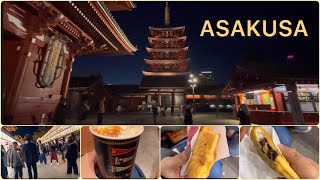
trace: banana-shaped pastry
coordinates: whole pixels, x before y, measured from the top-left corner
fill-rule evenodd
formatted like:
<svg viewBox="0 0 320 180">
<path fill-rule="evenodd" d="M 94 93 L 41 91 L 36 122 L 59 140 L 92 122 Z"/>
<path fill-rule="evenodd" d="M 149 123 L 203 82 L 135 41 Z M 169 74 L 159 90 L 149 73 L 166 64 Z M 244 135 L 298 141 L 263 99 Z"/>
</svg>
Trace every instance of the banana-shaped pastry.
<svg viewBox="0 0 320 180">
<path fill-rule="evenodd" d="M 188 179 L 189 178 L 206 178 L 209 176 L 211 168 L 216 159 L 216 152 L 218 141 L 219 143 L 220 134 L 215 133 L 211 131 L 209 126 L 205 126 L 200 129 L 200 130 L 194 149 L 193 149 L 191 157 L 188 165 L 186 170 Z"/>
<path fill-rule="evenodd" d="M 270 167 L 280 174 L 284 176 L 289 179 L 300 179 L 300 178 L 297 174 L 292 168 L 289 163 L 286 159 L 279 151 L 269 136 L 264 129 L 265 128 L 254 126 L 256 127 L 252 127 L 252 129 L 250 133 L 250 137 L 253 143 L 256 148 L 259 155 Z"/>
</svg>

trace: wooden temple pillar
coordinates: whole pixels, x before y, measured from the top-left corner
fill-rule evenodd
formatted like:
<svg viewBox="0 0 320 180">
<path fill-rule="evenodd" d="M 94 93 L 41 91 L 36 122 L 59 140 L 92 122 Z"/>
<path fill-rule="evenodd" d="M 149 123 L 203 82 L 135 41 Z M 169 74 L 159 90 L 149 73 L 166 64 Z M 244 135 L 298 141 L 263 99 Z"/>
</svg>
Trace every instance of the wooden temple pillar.
<svg viewBox="0 0 320 180">
<path fill-rule="evenodd" d="M 33 58 L 31 57 L 33 48 L 34 49 L 39 47 L 37 45 L 33 43 L 32 39 L 34 39 L 36 35 L 36 33 L 28 33 L 23 41 L 21 48 L 19 48 L 20 52 L 20 55 L 17 66 L 16 71 L 13 75 L 13 79 L 12 84 L 5 93 L 5 116 L 12 117 L 14 117 L 13 116 L 15 112 L 15 108 L 17 103 L 23 80 L 25 76 L 25 74 L 27 67 L 29 61 L 32 61 Z M 8 52 L 6 48 L 4 49 Z"/>
<path fill-rule="evenodd" d="M 175 107 L 175 89 L 173 89 L 172 96 L 172 106 Z"/>
<path fill-rule="evenodd" d="M 292 118 L 294 126 L 295 125 L 305 125 L 305 122 L 303 114 L 297 92 L 297 88 L 296 83 L 290 83 L 286 84 L 285 84 L 287 91 L 291 91 L 289 92 L 288 93 L 288 98 L 291 109 Z"/>
</svg>

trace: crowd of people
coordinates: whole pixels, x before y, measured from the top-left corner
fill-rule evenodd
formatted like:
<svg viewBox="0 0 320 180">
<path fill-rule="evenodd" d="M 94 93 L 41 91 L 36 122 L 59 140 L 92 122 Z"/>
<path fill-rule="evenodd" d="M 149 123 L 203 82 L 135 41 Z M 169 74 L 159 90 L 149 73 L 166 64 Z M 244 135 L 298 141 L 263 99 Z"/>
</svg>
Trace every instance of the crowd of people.
<svg viewBox="0 0 320 180">
<path fill-rule="evenodd" d="M 1 147 L 1 176 L 3 179 L 12 178 L 18 179 L 19 178 L 23 178 L 23 168 L 27 167 L 28 171 L 29 179 L 38 179 L 37 162 L 41 165 L 47 165 L 47 156 L 49 156 L 50 161 L 50 165 L 53 166 L 54 160 L 58 166 L 59 162 L 57 154 L 61 154 L 63 162 L 67 161 L 67 174 L 72 174 L 72 170 L 75 175 L 79 175 L 77 163 L 78 153 L 78 145 L 72 136 L 68 136 L 66 142 L 62 139 L 57 144 L 53 142 L 45 143 L 43 144 L 40 140 L 36 143 L 32 141 L 32 137 L 27 133 L 24 137 L 24 144 L 19 146 L 17 142 L 13 142 L 7 151 L 5 150 L 3 144 Z M 14 177 L 9 177 L 8 168 L 12 168 L 14 171 Z"/>
<path fill-rule="evenodd" d="M 195 114 L 195 107 L 192 105 L 188 103 L 185 105 L 181 105 L 179 108 L 177 116 L 179 117 L 182 116 L 184 117 L 184 121 L 185 125 L 192 125 L 193 123 L 193 117 Z M 154 100 L 150 103 L 152 104 L 151 110 L 153 115 L 153 121 L 156 126 L 157 122 L 158 117 L 165 117 L 168 108 L 169 107 L 160 105 L 155 101 Z M 174 106 L 170 106 L 170 112 L 171 116 L 174 116 L 175 108 Z"/>
</svg>

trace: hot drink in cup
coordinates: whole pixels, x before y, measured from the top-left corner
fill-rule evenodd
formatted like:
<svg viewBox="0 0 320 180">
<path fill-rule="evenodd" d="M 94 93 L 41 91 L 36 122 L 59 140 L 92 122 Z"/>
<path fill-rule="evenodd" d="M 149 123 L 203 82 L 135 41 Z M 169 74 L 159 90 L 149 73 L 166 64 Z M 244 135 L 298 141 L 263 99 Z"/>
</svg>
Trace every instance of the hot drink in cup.
<svg viewBox="0 0 320 180">
<path fill-rule="evenodd" d="M 132 169 L 135 161 L 135 158 L 138 147 L 139 141 L 140 136 L 144 129 L 144 126 L 91 126 L 90 130 L 94 137 L 97 164 L 99 168 L 100 175 L 104 178 L 130 178 Z"/>
</svg>

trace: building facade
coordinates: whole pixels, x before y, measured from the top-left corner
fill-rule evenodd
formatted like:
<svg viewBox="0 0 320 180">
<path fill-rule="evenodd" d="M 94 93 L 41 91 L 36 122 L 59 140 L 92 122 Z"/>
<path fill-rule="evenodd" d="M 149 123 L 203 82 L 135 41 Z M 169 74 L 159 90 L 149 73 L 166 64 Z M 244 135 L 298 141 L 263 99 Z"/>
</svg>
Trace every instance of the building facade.
<svg viewBox="0 0 320 180">
<path fill-rule="evenodd" d="M 251 63 L 247 65 L 236 66 L 229 82 L 223 92 L 226 94 L 233 95 L 235 101 L 235 105 L 246 104 L 250 110 L 250 122 L 257 124 L 281 124 L 286 125 L 290 124 L 297 125 L 305 124 L 309 125 L 318 124 L 319 120 L 319 79 L 318 74 L 311 71 L 307 71 L 303 62 L 297 63 L 299 62 L 291 64 L 279 64 L 277 65 L 269 63 Z"/>
<path fill-rule="evenodd" d="M 130 2 L 74 2 L 70 1 L 60 2 L 29 1 L 19 2 L 7 1 L 2 4 L 3 25 L 2 30 L 3 66 L 4 71 L 3 75 L 4 79 L 2 95 L 3 100 L 4 112 L 3 124 L 34 124 L 45 123 L 53 118 L 55 113 L 56 108 L 61 99 L 66 99 L 69 85 L 69 81 L 74 61 L 78 56 L 91 55 L 102 55 L 106 56 L 115 55 L 129 55 L 134 53 L 136 49 L 130 42 L 113 17 L 111 11 L 130 10 L 136 6 Z"/>
</svg>

